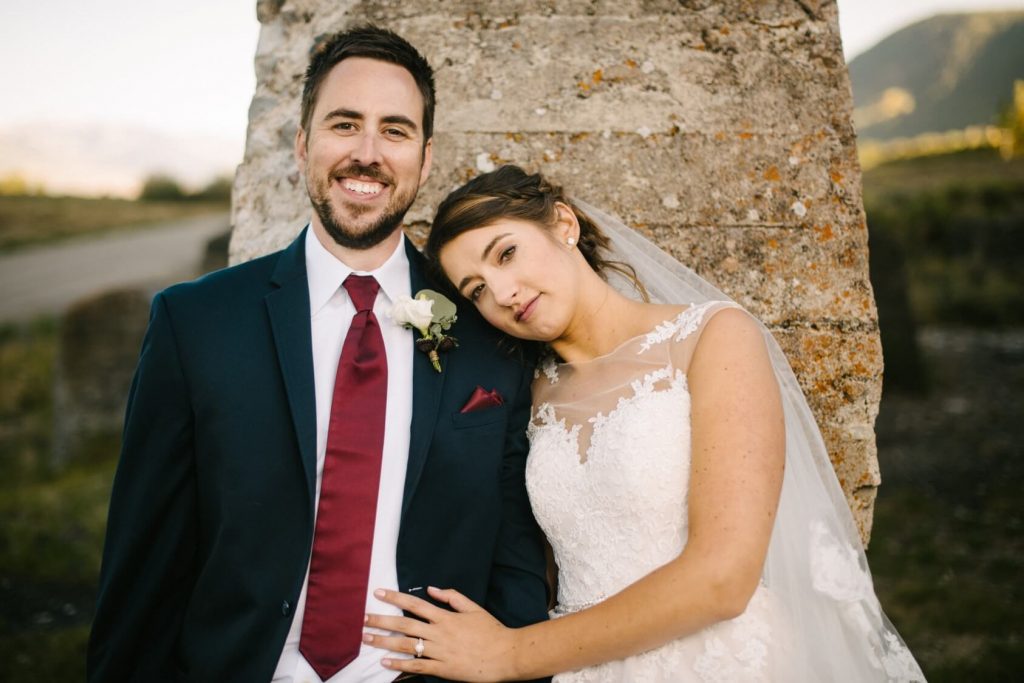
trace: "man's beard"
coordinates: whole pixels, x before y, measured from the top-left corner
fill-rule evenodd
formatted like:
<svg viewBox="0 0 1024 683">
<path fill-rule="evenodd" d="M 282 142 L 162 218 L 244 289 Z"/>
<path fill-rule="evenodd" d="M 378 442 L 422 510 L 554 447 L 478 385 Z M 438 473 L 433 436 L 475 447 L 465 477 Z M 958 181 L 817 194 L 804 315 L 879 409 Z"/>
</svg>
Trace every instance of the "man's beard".
<svg viewBox="0 0 1024 683">
<path fill-rule="evenodd" d="M 377 220 L 359 231 L 353 230 L 343 224 L 336 215 L 327 189 L 321 186 L 314 188 L 307 182 L 307 191 L 314 208 L 325 230 L 338 245 L 347 248 L 361 250 L 372 248 L 386 239 L 399 227 L 417 195 L 417 187 L 405 196 L 396 193 Z M 344 170 L 343 174 L 375 179 L 395 187 L 393 183 L 374 167 L 350 166 Z M 357 216 L 372 209 L 355 205 L 353 209 Z"/>
</svg>

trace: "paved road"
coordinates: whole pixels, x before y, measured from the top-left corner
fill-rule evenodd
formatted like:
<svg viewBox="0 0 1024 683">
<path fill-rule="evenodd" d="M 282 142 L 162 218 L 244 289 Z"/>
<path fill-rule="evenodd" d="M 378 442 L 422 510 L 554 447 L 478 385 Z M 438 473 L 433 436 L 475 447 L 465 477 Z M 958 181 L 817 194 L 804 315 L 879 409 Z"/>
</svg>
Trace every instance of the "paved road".
<svg viewBox="0 0 1024 683">
<path fill-rule="evenodd" d="M 116 232 L 108 235 L 76 238 L 55 244 L 22 249 L 0 255 L 0 322 L 21 321 L 42 315 L 59 313 L 76 300 L 117 287 L 138 286 L 154 291 L 174 282 L 196 277 L 207 240 L 228 230 L 228 213 L 224 213 L 184 220 L 127 232 Z"/>
</svg>

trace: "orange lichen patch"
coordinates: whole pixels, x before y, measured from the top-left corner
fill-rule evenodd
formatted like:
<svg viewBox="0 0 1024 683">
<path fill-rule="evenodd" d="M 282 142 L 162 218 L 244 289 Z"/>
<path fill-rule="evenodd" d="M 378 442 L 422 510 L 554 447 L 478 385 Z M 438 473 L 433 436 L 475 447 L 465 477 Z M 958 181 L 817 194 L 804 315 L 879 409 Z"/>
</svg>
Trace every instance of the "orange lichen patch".
<svg viewBox="0 0 1024 683">
<path fill-rule="evenodd" d="M 814 229 L 817 234 L 818 241 L 823 242 L 833 239 L 834 233 L 830 224 L 826 224 L 822 226 L 814 226 Z"/>
<path fill-rule="evenodd" d="M 753 138 L 755 136 L 751 133 L 747 132 L 742 132 L 737 134 L 738 137 L 743 140 L 749 140 Z"/>
<path fill-rule="evenodd" d="M 772 165 L 765 171 L 764 175 L 764 179 L 768 181 L 779 181 L 781 176 L 780 175 L 779 170 L 776 165 Z"/>
<path fill-rule="evenodd" d="M 580 81 L 577 83 L 577 87 L 581 90 L 585 92 L 590 90 L 592 86 L 588 83 L 584 81 Z"/>
<path fill-rule="evenodd" d="M 834 170 L 830 172 L 830 177 L 833 183 L 839 183 L 843 180 L 844 176 L 837 171 Z"/>
<path fill-rule="evenodd" d="M 715 140 L 720 142 L 725 140 L 726 138 L 726 133 L 723 131 L 719 131 L 714 134 L 714 138 Z"/>
<path fill-rule="evenodd" d="M 635 60 L 631 59 L 627 59 L 625 62 L 625 65 L 630 68 L 637 68 L 638 64 Z"/>
<path fill-rule="evenodd" d="M 571 135 L 569 139 L 571 143 L 577 143 L 582 141 L 588 138 L 590 133 L 585 131 L 583 132 L 578 132 Z"/>
<path fill-rule="evenodd" d="M 524 134 L 517 132 L 506 132 L 506 138 L 518 143 L 522 142 L 524 138 Z"/>
<path fill-rule="evenodd" d="M 777 249 L 779 246 L 779 242 L 775 239 L 773 238 L 768 240 L 767 244 L 769 248 L 773 249 Z"/>
<path fill-rule="evenodd" d="M 719 32 L 724 35 L 729 35 L 731 31 L 728 25 L 724 25 L 718 28 Z"/>
<path fill-rule="evenodd" d="M 512 48 L 517 50 L 522 48 L 520 47 L 522 47 L 520 42 L 515 40 L 512 44 Z"/>
<path fill-rule="evenodd" d="M 597 84 L 603 81 L 603 73 L 602 69 L 596 69 L 592 75 L 592 79 L 593 83 Z"/>
</svg>

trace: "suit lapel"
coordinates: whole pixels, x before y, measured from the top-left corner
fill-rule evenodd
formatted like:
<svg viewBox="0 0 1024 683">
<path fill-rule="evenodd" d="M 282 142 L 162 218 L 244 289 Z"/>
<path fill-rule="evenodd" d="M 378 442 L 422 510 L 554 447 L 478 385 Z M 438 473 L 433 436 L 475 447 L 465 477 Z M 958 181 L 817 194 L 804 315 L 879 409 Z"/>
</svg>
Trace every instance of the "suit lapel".
<svg viewBox="0 0 1024 683">
<path fill-rule="evenodd" d="M 313 369 L 309 294 L 305 262 L 305 230 L 281 255 L 270 282 L 277 287 L 265 297 L 279 363 L 285 385 L 311 501 L 315 495 L 316 459 L 316 421 L 315 388 Z"/>
<path fill-rule="evenodd" d="M 409 454 L 402 507 L 402 516 L 403 520 L 420 478 L 427 456 L 437 421 L 441 393 L 446 373 L 436 371 L 425 353 L 414 350 L 413 358 L 412 417 Z M 413 295 L 422 289 L 430 287 L 424 272 L 425 259 L 407 238 L 405 241 L 410 268 L 410 282 Z M 409 334 L 411 344 L 415 344 L 418 333 Z M 449 359 L 442 357 L 442 369 Z"/>
</svg>

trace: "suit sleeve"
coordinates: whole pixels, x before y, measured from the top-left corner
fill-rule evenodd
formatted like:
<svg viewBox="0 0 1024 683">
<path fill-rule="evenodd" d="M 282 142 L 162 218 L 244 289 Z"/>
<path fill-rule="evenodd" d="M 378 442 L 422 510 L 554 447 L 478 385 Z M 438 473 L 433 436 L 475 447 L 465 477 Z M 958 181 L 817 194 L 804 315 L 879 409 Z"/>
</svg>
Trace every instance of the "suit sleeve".
<svg viewBox="0 0 1024 683">
<path fill-rule="evenodd" d="M 189 396 L 167 303 L 163 294 L 156 296 L 129 397 L 120 458 L 113 485 L 100 578 L 97 610 L 89 641 L 87 669 L 89 683 L 160 680 L 175 670 L 174 651 L 194 579 L 197 531 L 196 490 L 193 442 L 193 420 Z"/>
<path fill-rule="evenodd" d="M 546 563 L 541 533 L 532 514 L 525 486 L 525 469 L 528 447 L 526 429 L 530 416 L 530 384 L 532 373 L 528 368 L 522 374 L 520 385 L 511 409 L 506 437 L 502 475 L 503 515 L 501 529 L 494 557 L 486 608 L 497 618 L 508 626 L 517 627 L 547 619 L 548 591 L 546 581 Z"/>
</svg>

